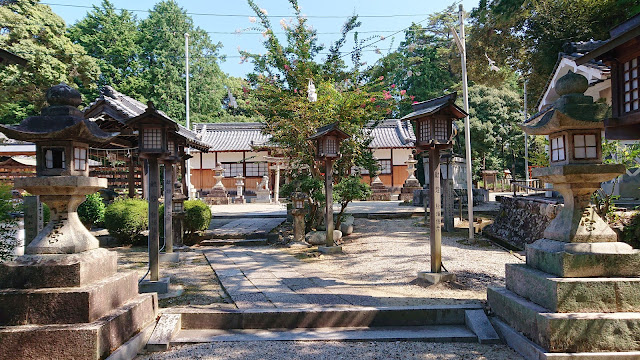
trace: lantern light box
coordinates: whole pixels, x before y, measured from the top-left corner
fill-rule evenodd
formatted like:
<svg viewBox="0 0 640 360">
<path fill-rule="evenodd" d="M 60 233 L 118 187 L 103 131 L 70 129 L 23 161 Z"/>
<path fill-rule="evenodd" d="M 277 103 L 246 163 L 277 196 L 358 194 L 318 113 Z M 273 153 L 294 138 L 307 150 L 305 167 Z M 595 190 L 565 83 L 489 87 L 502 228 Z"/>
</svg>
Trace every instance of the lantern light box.
<svg viewBox="0 0 640 360">
<path fill-rule="evenodd" d="M 340 143 L 350 136 L 338 128 L 338 123 L 334 123 L 317 129 L 317 133 L 307 139 L 317 141 L 316 150 L 317 148 L 316 157 L 319 159 L 335 159 L 340 157 Z"/>
</svg>

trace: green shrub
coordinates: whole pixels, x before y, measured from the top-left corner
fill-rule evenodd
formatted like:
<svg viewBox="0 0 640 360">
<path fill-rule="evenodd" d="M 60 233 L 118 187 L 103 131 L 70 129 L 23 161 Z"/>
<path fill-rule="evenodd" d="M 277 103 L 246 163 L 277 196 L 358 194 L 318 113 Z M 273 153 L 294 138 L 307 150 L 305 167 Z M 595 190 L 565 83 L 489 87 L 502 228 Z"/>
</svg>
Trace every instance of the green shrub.
<svg viewBox="0 0 640 360">
<path fill-rule="evenodd" d="M 148 228 L 148 205 L 147 201 L 139 199 L 125 199 L 117 200 L 105 208 L 104 216 L 104 224 L 110 235 L 118 240 L 127 243 L 133 243 L 140 233 Z"/>
<path fill-rule="evenodd" d="M 622 239 L 623 241 L 637 249 L 640 248 L 640 212 L 635 212 L 631 217 L 629 222 L 625 224 L 622 234 Z"/>
<path fill-rule="evenodd" d="M 50 209 L 47 204 L 43 202 L 42 204 L 43 212 L 43 226 L 45 226 L 49 223 L 51 215 L 51 213 Z"/>
<path fill-rule="evenodd" d="M 190 239 L 195 232 L 207 229 L 211 222 L 212 215 L 209 206 L 201 200 L 189 200 L 184 202 L 185 217 L 184 220 L 184 230 L 186 238 Z"/>
<path fill-rule="evenodd" d="M 17 210 L 16 204 L 12 200 L 12 195 L 10 187 L 2 185 L 4 186 L 0 186 L 0 262 L 13 259 L 15 249 L 18 245 L 17 238 L 17 221 L 10 215 Z"/>
<path fill-rule="evenodd" d="M 103 222 L 104 218 L 105 208 L 106 208 L 101 196 L 100 193 L 95 193 L 86 196 L 86 200 L 78 207 L 77 212 L 79 217 L 83 224 L 84 224 L 90 228 L 95 225 Z"/>
</svg>

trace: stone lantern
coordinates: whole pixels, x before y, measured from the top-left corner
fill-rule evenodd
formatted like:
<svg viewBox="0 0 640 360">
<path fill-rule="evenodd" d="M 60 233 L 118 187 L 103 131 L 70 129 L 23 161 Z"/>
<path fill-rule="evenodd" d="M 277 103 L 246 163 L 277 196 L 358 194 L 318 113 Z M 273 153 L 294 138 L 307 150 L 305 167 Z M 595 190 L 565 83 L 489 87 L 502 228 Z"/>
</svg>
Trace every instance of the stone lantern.
<svg viewBox="0 0 640 360">
<path fill-rule="evenodd" d="M 414 191 L 422 189 L 418 180 L 415 176 L 416 165 L 418 161 L 414 159 L 413 154 L 409 154 L 408 160 L 404 162 L 407 166 L 407 170 L 408 176 L 403 185 L 401 191 L 399 199 L 407 203 L 413 202 L 414 197 Z"/>
<path fill-rule="evenodd" d="M 227 196 L 227 192 L 222 182 L 224 175 L 225 170 L 220 162 L 217 162 L 213 172 L 214 173 L 213 178 L 215 183 L 209 194 L 206 196 L 207 203 L 214 205 L 229 204 L 229 197 Z"/>
<path fill-rule="evenodd" d="M 441 97 L 418 103 L 412 105 L 414 111 L 401 119 L 412 121 L 416 130 L 416 149 L 418 153 L 428 150 L 429 156 L 429 214 L 430 222 L 431 272 L 419 272 L 418 277 L 433 283 L 454 279 L 453 274 L 444 273 L 440 270 L 442 266 L 441 257 L 441 208 L 440 167 L 440 150 L 452 148 L 453 126 L 453 120 L 463 118 L 468 115 L 455 104 L 456 92 Z"/>
<path fill-rule="evenodd" d="M 300 192 L 295 192 L 291 194 L 291 200 L 293 207 L 292 212 L 293 219 L 294 237 L 294 241 L 302 242 L 305 237 L 305 223 L 304 218 L 306 213 L 305 206 L 306 201 L 307 203 L 308 197 L 306 193 Z"/>
<path fill-rule="evenodd" d="M 12 262 L 0 262 L 0 359 L 103 359 L 156 320 L 157 294 L 138 294 L 138 275 L 134 272 L 117 272 L 117 253 L 99 247 L 99 242 L 80 222 L 76 208 L 85 200 L 85 196 L 107 186 L 107 179 L 88 176 L 88 146 L 103 147 L 112 141 L 116 134 L 103 132 L 93 121 L 84 118 L 77 106 L 81 104 L 81 94 L 64 83 L 49 88 L 46 94 L 48 105 L 41 110 L 41 115 L 28 117 L 16 126 L 0 125 L 0 130 L 10 138 L 36 143 L 37 177 L 15 179 L 15 186 L 38 196 L 51 208 L 51 220 L 27 247 L 24 255 Z"/>
<path fill-rule="evenodd" d="M 326 253 L 341 252 L 341 246 L 335 246 L 334 239 L 333 208 L 333 202 L 332 193 L 333 183 L 332 174 L 333 176 L 332 164 L 334 160 L 340 157 L 340 144 L 342 140 L 346 139 L 350 136 L 338 128 L 338 123 L 334 123 L 317 129 L 317 133 L 307 139 L 316 141 L 316 159 L 325 162 L 325 181 L 326 209 L 325 214 L 326 236 L 325 247 L 319 247 L 319 251 Z"/>
<path fill-rule="evenodd" d="M 233 179 L 235 179 L 236 191 L 236 196 L 233 200 L 234 203 L 243 204 L 247 201 L 246 200 L 243 194 L 243 189 L 245 184 L 244 181 L 245 177 L 244 177 L 240 174 L 239 174 Z"/>
<path fill-rule="evenodd" d="M 612 358 L 640 350 L 640 343 L 629 339 L 637 339 L 640 314 L 640 307 L 637 302 L 640 285 L 640 252 L 625 243 L 618 242 L 616 233 L 599 217 L 590 204 L 590 196 L 605 182 L 618 176 L 626 170 L 622 164 L 602 164 L 600 139 L 607 105 L 593 102 L 592 97 L 583 95 L 589 85 L 583 76 L 570 72 L 558 80 L 555 87 L 560 97 L 552 106 L 535 115 L 521 126 L 528 135 L 548 135 L 550 140 L 550 167 L 533 169 L 533 175 L 548 183 L 564 197 L 564 207 L 544 231 L 544 237 L 526 247 L 526 264 L 506 264 L 506 288 L 489 288 L 487 296 L 492 312 L 505 322 L 502 327 L 518 337 L 522 334 L 537 344 L 536 358 L 548 358 L 546 353 L 580 353 L 579 358 Z"/>
<path fill-rule="evenodd" d="M 184 194 L 182 190 L 182 184 L 179 182 L 175 182 L 173 191 L 172 200 L 172 214 L 173 230 L 174 234 L 173 238 L 176 245 L 183 245 L 183 220 L 185 213 L 184 202 L 187 198 Z"/>
</svg>

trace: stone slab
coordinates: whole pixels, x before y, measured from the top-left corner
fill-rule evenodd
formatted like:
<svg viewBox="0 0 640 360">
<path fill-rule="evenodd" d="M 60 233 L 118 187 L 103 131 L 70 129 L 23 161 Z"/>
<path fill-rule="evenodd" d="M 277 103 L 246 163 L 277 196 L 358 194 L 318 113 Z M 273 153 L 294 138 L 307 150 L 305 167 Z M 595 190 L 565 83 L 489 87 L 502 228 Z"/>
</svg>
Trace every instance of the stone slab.
<svg viewBox="0 0 640 360">
<path fill-rule="evenodd" d="M 153 352 L 158 351 L 165 351 L 169 349 L 170 342 L 175 335 L 181 328 L 181 314 L 163 314 L 157 323 L 146 346 L 146 349 Z"/>
<path fill-rule="evenodd" d="M 449 273 L 447 272 L 435 273 L 427 271 L 422 271 L 417 274 L 418 279 L 424 280 L 431 284 L 437 284 L 441 282 L 447 282 L 456 280 L 455 274 Z"/>
<path fill-rule="evenodd" d="M 75 254 L 47 255 L 24 255 L 11 262 L 0 263 L 0 289 L 14 288 L 16 289 L 37 288 L 71 287 L 83 286 L 115 274 L 117 270 L 117 253 L 104 249 L 96 249 Z"/>
<path fill-rule="evenodd" d="M 161 278 L 157 281 L 144 280 L 138 284 L 138 293 L 152 293 L 154 292 L 160 294 L 164 294 L 169 291 L 170 279 L 169 277 Z"/>
<path fill-rule="evenodd" d="M 640 326 L 640 313 L 552 313 L 540 306 L 523 298 L 504 288 L 489 288 L 487 292 L 487 299 L 492 310 L 498 317 L 516 330 L 522 333 L 548 352 L 599 352 L 636 351 L 640 350 L 640 334 L 637 330 Z"/>
<path fill-rule="evenodd" d="M 179 252 L 174 252 L 170 253 L 159 253 L 159 261 L 163 263 L 178 263 L 180 260 L 179 256 Z"/>
<path fill-rule="evenodd" d="M 547 352 L 539 346 L 528 339 L 524 336 L 507 325 L 507 324 L 496 318 L 492 318 L 491 321 L 502 339 L 504 339 L 505 343 L 527 360 L 635 360 L 640 359 L 640 351 L 624 352 L 616 352 L 562 353 L 551 353 Z"/>
<path fill-rule="evenodd" d="M 548 309 L 552 312 L 568 313 L 573 312 L 640 312 L 640 278 L 561 278 L 529 267 L 523 264 L 506 264 L 506 287 L 514 293 Z"/>
<path fill-rule="evenodd" d="M 109 312 L 125 303 L 137 295 L 137 275 L 133 272 L 117 273 L 106 279 L 81 287 L 32 289 L 12 289 L 0 290 L 0 325 L 58 324 L 86 323 L 95 321 Z"/>
<path fill-rule="evenodd" d="M 465 310 L 465 324 L 477 337 L 480 344 L 497 344 L 502 342 L 485 313 L 484 310 Z"/>
<path fill-rule="evenodd" d="M 267 245 L 267 238 L 258 238 L 256 239 L 218 239 L 204 240 L 199 243 L 200 246 L 226 246 L 230 245 L 239 246 L 262 246 Z"/>
<path fill-rule="evenodd" d="M 153 322 L 147 326 L 137 334 L 129 340 L 123 344 L 110 354 L 105 360 L 133 360 L 144 348 L 153 331 L 155 326 L 155 322 Z"/>
<path fill-rule="evenodd" d="M 177 344 L 224 341 L 347 341 L 397 341 L 406 340 L 438 342 L 476 342 L 476 336 L 464 326 L 444 325 L 442 326 L 398 327 L 390 328 L 330 328 L 308 329 L 276 330 L 236 330 L 232 332 L 221 330 L 183 330 L 178 333 L 174 341 Z"/>
<path fill-rule="evenodd" d="M 329 255 L 332 254 L 341 254 L 342 252 L 342 246 L 318 246 L 318 251 L 323 254 Z"/>
<path fill-rule="evenodd" d="M 105 357 L 155 320 L 157 309 L 157 298 L 155 294 L 147 294 L 138 296 L 123 306 L 100 319 L 91 323 L 81 324 L 49 325 L 31 325 L 0 327 L 0 347 L 3 360 L 31 359 L 36 360 L 99 360 Z"/>
<path fill-rule="evenodd" d="M 526 247 L 527 258 L 527 265 L 533 268 L 561 277 L 640 277 L 640 251 L 634 251 L 630 253 L 569 253 L 564 250 L 566 243 L 544 239 L 541 239 Z"/>
<path fill-rule="evenodd" d="M 364 307 L 352 306 L 347 308 L 341 307 L 290 308 L 284 309 L 237 309 L 219 310 L 197 309 L 181 309 L 182 329 L 250 329 L 273 328 L 309 328 L 332 327 L 373 327 L 406 326 L 449 325 L 465 325 L 465 311 L 482 309 L 480 305 L 472 304 L 466 305 L 445 305 L 390 307 Z"/>
</svg>

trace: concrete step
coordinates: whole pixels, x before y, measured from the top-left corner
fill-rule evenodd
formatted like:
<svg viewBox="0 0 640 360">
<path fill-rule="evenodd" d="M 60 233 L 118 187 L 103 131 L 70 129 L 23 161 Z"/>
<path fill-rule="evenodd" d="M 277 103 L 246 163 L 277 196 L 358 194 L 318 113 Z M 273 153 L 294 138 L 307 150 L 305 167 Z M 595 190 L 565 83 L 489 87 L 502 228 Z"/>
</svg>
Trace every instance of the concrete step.
<svg viewBox="0 0 640 360">
<path fill-rule="evenodd" d="M 216 329 L 181 330 L 173 339 L 171 345 L 190 343 L 195 343 L 225 341 L 349 341 L 382 341 L 415 340 L 435 342 L 477 342 L 477 336 L 463 325 L 440 325 L 436 326 L 381 327 L 356 327 L 322 328 L 274 329 L 234 329 L 230 330 Z"/>
<path fill-rule="evenodd" d="M 246 239 L 224 238 L 226 239 L 216 239 L 204 240 L 199 243 L 200 246 L 225 246 L 229 245 L 240 246 L 260 246 L 267 245 L 268 241 L 266 238 Z"/>
<path fill-rule="evenodd" d="M 229 231 L 222 232 L 214 230 L 205 230 L 201 236 L 202 241 L 210 240 L 215 239 L 219 240 L 238 239 L 258 239 L 267 237 L 268 232 L 264 231 L 248 232 L 227 232 Z"/>
</svg>

